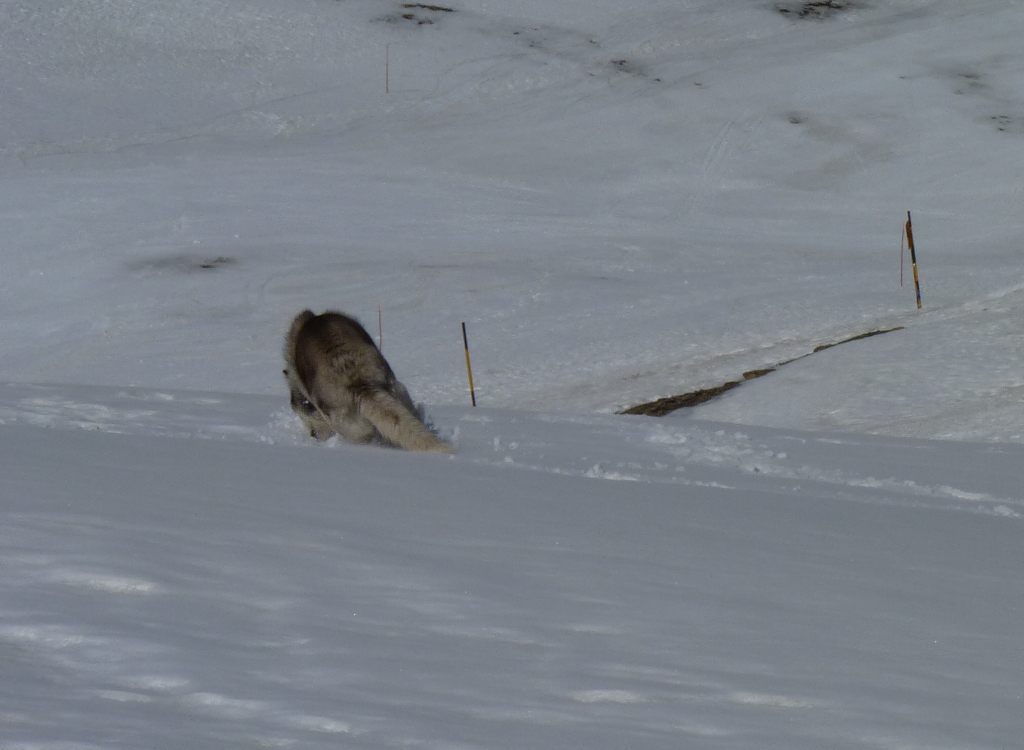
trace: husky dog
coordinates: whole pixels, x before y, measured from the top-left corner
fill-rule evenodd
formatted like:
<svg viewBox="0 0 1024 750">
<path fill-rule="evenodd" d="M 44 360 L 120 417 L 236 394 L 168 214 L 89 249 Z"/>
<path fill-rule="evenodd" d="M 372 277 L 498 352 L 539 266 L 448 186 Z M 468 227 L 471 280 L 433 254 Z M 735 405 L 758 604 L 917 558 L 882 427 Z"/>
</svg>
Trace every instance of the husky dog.
<svg viewBox="0 0 1024 750">
<path fill-rule="evenodd" d="M 369 335 L 358 321 L 339 312 L 327 311 L 318 315 L 307 309 L 297 315 L 292 322 L 284 344 L 285 374 L 290 391 L 291 407 L 303 421 L 311 436 L 322 441 L 337 433 L 351 442 L 367 443 L 377 439 L 408 450 L 443 452 L 452 452 L 452 447 L 434 434 L 422 421 L 406 388 L 398 381 L 389 365 Z"/>
</svg>

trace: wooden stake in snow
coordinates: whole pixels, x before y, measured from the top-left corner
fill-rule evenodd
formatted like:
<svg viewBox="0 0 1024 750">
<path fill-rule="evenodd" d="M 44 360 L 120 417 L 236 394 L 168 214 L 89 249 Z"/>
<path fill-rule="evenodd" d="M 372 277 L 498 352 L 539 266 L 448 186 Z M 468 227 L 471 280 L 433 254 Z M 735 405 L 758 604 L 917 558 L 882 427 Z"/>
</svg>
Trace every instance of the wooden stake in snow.
<svg viewBox="0 0 1024 750">
<path fill-rule="evenodd" d="M 908 246 L 910 251 L 912 266 L 912 272 L 915 285 L 916 303 L 918 309 L 922 309 L 922 302 L 918 268 L 912 230 L 911 212 L 907 211 L 907 220 L 905 226 L 905 232 Z"/>
<path fill-rule="evenodd" d="M 461 323 L 464 346 L 465 359 L 472 406 L 476 407 L 475 391 L 471 365 L 465 321 Z"/>
</svg>

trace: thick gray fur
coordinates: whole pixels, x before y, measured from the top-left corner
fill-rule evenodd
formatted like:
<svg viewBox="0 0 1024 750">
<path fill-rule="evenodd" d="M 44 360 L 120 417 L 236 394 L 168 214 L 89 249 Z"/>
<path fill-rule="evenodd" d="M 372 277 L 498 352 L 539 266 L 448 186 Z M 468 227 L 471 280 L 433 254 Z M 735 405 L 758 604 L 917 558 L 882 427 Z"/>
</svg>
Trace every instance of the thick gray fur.
<svg viewBox="0 0 1024 750">
<path fill-rule="evenodd" d="M 291 406 L 315 439 L 324 441 L 336 433 L 355 444 L 379 441 L 413 451 L 452 452 L 452 447 L 432 432 L 421 419 L 406 388 L 398 381 L 389 365 L 369 335 L 358 321 L 340 312 L 328 311 L 318 315 L 307 309 L 298 314 L 291 323 L 284 345 L 285 374 L 290 390 Z"/>
</svg>

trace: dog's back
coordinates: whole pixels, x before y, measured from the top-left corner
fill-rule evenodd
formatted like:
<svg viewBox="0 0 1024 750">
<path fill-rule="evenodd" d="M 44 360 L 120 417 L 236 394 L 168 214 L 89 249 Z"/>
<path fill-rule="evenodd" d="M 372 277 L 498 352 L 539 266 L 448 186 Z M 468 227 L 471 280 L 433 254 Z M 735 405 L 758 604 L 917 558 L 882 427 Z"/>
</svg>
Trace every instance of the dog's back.
<svg viewBox="0 0 1024 750">
<path fill-rule="evenodd" d="M 295 332 L 294 363 L 297 375 L 303 383 L 325 389 L 330 385 L 334 388 L 352 389 L 361 385 L 384 386 L 395 377 L 369 335 L 359 322 L 341 313 L 329 311 L 319 315 L 307 315 L 301 314 L 304 319 Z M 314 394 L 321 399 L 330 399 L 330 392 Z"/>
<path fill-rule="evenodd" d="M 337 432 L 353 442 L 368 442 L 376 435 L 396 445 L 412 450 L 447 451 L 451 448 L 430 431 L 419 417 L 409 395 L 361 324 L 349 316 L 331 310 L 317 316 L 307 309 L 294 318 L 286 338 L 284 352 L 293 409 L 302 417 L 313 436 L 322 440 Z"/>
</svg>

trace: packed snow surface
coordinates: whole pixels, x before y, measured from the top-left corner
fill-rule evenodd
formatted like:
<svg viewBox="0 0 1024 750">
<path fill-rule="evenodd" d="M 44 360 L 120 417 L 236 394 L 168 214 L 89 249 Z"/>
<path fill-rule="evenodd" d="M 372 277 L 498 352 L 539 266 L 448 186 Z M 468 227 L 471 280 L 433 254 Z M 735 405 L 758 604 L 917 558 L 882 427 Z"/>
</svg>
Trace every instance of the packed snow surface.
<svg viewBox="0 0 1024 750">
<path fill-rule="evenodd" d="M 309 446 L 278 398 L 63 386 L 10 386 L 0 390 L 0 469 L 4 478 L 0 639 L 3 748 L 509 748 L 1008 748 L 1020 741 L 1024 693 L 1020 622 L 1024 597 L 1020 447 L 729 427 L 713 423 L 446 407 L 434 415 L 460 447 L 456 457 L 416 456 L 376 447 Z"/>
<path fill-rule="evenodd" d="M 1008 750 L 1024 738 L 1024 265 L 1024 46 L 1024 13 L 1016 0 L 804 3 L 758 0 L 469 0 L 439 5 L 383 0 L 9 0 L 0 5 L 0 668 L 0 750 L 239 750 L 257 747 L 487 749 Z M 337 308 L 361 318 L 456 455 L 418 456 L 374 446 L 311 443 L 288 408 L 279 349 L 290 317 L 303 308 Z M 701 407 L 658 420 L 613 413 L 636 403 L 713 386 L 775 367 Z M 911 210 L 925 304 L 917 311 L 907 257 L 901 287 L 900 244 Z M 460 322 L 467 323 L 480 408 L 468 406 Z M 818 351 L 819 346 L 886 329 L 897 330 Z"/>
</svg>

